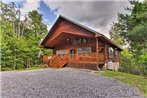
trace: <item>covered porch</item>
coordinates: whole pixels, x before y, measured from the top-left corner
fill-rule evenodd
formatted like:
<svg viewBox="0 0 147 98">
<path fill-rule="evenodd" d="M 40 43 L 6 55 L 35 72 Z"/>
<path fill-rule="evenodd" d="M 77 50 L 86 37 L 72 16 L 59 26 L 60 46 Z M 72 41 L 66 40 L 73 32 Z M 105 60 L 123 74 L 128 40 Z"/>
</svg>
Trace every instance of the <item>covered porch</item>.
<svg viewBox="0 0 147 98">
<path fill-rule="evenodd" d="M 88 65 L 92 66 L 90 65 L 95 65 L 104 64 L 104 55 L 102 53 L 100 54 L 99 55 L 99 60 L 97 55 L 99 54 L 93 52 L 94 53 L 89 53 L 73 54 L 69 54 L 61 55 L 57 54 L 53 55 L 43 55 L 43 59 L 44 63 L 47 63 L 49 67 L 57 68 L 61 68 L 66 66 L 67 67 L 75 67 L 79 68 L 82 64 L 83 67 L 81 68 L 86 68 L 86 64 L 88 67 Z M 97 67 L 99 67 L 98 65 Z"/>
</svg>

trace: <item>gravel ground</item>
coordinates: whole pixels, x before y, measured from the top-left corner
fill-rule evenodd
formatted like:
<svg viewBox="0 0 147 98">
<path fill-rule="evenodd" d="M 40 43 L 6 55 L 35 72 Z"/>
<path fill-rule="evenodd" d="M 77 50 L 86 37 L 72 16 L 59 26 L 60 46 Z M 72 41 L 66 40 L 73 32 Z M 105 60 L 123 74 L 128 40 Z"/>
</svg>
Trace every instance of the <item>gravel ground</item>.
<svg viewBox="0 0 147 98">
<path fill-rule="evenodd" d="M 2 78 L 1 84 L 2 88 L 1 95 L 2 98 L 141 98 L 141 95 L 138 89 L 129 85 L 123 83 L 116 80 L 112 78 L 101 76 L 92 72 L 65 68 L 66 69 L 45 69 L 30 71 L 12 72 L 1 72 Z"/>
</svg>

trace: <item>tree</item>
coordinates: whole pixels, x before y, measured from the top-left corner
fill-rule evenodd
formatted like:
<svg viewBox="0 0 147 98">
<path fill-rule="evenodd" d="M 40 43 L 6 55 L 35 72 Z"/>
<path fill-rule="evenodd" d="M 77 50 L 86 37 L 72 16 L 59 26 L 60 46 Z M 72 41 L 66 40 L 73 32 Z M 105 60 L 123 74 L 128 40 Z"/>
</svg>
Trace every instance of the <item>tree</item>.
<svg viewBox="0 0 147 98">
<path fill-rule="evenodd" d="M 147 52 L 147 19 L 147 1 L 142 2 L 136 1 L 130 1 L 131 5 L 132 3 L 132 8 L 127 8 L 126 10 L 132 13 L 130 14 L 118 14 L 118 22 L 113 24 L 111 31 L 110 30 L 111 37 L 113 41 L 121 44 L 121 42 L 127 42 L 129 49 L 130 53 L 133 54 L 132 60 L 133 59 L 135 59 L 133 63 L 134 63 L 134 66 L 139 66 L 136 68 L 140 69 L 145 70 L 147 69 L 147 63 L 141 63 L 142 61 L 141 56 L 145 57 L 145 60 L 146 60 L 146 56 L 145 56 Z M 147 62 L 147 61 L 145 61 L 142 62 Z M 118 40 L 117 38 L 118 36 Z"/>
<path fill-rule="evenodd" d="M 36 11 L 29 12 L 27 18 L 26 16 L 24 20 L 20 20 L 21 14 L 21 12 L 18 7 L 16 10 L 16 6 L 15 3 L 5 4 L 1 2 L 1 9 L 0 16 L 1 14 L 1 19 L 0 21 L 2 25 L 1 26 L 0 31 L 1 45 L 0 43 L 1 48 L 1 52 L 0 56 L 1 58 L 1 62 L 0 62 L 2 66 L 1 65 L 2 70 L 12 70 L 26 68 L 32 66 L 37 65 L 42 63 L 42 58 L 39 58 L 37 57 L 38 53 L 41 49 L 40 47 L 39 49 L 39 42 L 42 37 L 44 37 L 47 32 L 47 27 L 42 22 L 42 15 L 40 14 Z M 49 50 L 48 50 L 49 52 L 51 51 Z"/>
</svg>

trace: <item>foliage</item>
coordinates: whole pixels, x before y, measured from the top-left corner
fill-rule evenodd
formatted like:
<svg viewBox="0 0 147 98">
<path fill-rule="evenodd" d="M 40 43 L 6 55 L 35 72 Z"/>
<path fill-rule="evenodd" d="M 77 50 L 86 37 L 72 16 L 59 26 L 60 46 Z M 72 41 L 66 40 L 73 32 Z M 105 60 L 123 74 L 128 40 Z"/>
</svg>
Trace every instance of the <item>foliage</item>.
<svg viewBox="0 0 147 98">
<path fill-rule="evenodd" d="M 38 11 L 33 11 L 29 12 L 27 16 L 23 17 L 26 19 L 22 20 L 21 17 L 22 17 L 21 12 L 18 7 L 16 7 L 15 3 L 5 4 L 1 2 L 1 13 L 0 11 L 1 18 L 0 22 L 1 22 L 0 36 L 1 44 L 0 43 L 1 51 L 1 55 L 0 53 L 1 61 L 1 69 L 4 70 L 11 70 L 22 69 L 27 68 L 31 66 L 41 64 L 43 59 L 37 56 L 39 51 L 41 51 L 39 50 L 46 51 L 40 48 L 39 49 L 40 39 L 44 37 L 47 32 L 47 27 L 42 22 L 42 15 L 37 12 Z M 50 52 L 50 50 L 47 51 Z"/>
<path fill-rule="evenodd" d="M 147 76 L 147 52 L 146 52 L 142 55 L 141 55 L 139 60 L 138 63 L 141 64 L 141 68 L 140 68 L 142 72 L 143 75 Z"/>
<path fill-rule="evenodd" d="M 128 50 L 124 50 L 121 54 L 121 68 L 123 68 L 123 71 L 127 73 L 128 73 L 132 70 L 134 66 L 132 66 L 132 61 L 133 63 L 132 58 L 132 54 L 130 54 Z"/>
<path fill-rule="evenodd" d="M 130 12 L 130 14 L 118 14 L 118 22 L 113 25 L 110 31 L 111 39 L 118 44 L 122 45 L 123 47 L 124 45 L 127 46 L 129 48 L 129 52 L 125 52 L 125 50 L 122 54 L 122 61 L 123 67 L 126 72 L 130 72 L 133 70 L 138 70 L 136 71 L 141 73 L 139 74 L 147 75 L 147 56 L 146 58 L 147 50 L 147 14 L 147 1 L 142 2 L 136 1 L 130 1 L 132 8 L 127 8 L 126 10 Z"/>
<path fill-rule="evenodd" d="M 112 77 L 125 83 L 131 84 L 131 85 L 136 87 L 140 89 L 141 93 L 142 91 L 147 97 L 147 77 L 140 76 L 136 75 L 128 74 L 120 72 L 109 71 L 105 71 L 105 72 L 100 73 L 104 76 Z"/>
<path fill-rule="evenodd" d="M 42 67 L 45 65 L 41 65 L 39 66 L 34 66 L 24 69 L 19 69 L 15 71 L 22 71 L 33 70 L 42 69 L 46 67 Z"/>
</svg>

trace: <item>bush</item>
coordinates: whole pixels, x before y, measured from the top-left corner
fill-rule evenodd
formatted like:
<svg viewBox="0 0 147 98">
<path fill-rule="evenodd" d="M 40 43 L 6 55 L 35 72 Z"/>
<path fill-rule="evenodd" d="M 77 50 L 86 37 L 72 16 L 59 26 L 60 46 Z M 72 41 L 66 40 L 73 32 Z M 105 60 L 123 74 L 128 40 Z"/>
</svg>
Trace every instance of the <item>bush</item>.
<svg viewBox="0 0 147 98">
<path fill-rule="evenodd" d="M 132 54 L 130 54 L 128 50 L 124 50 L 121 54 L 121 68 L 124 72 L 129 73 L 131 69 L 132 71 L 133 68 L 132 63 L 133 65 L 132 61 L 133 63 L 132 58 Z"/>
<path fill-rule="evenodd" d="M 4 67 L 6 68 L 1 68 L 2 71 L 11 71 L 12 69 L 13 68 Z"/>
<path fill-rule="evenodd" d="M 123 68 L 119 68 L 118 71 L 119 72 L 124 72 L 124 69 Z"/>
<path fill-rule="evenodd" d="M 137 75 L 140 75 L 141 73 L 140 69 L 132 69 L 132 71 L 131 69 L 129 73 Z"/>
<path fill-rule="evenodd" d="M 138 63 L 140 66 L 141 74 L 147 76 L 147 52 L 143 52 L 145 53 L 141 55 L 137 58 L 139 58 Z"/>
<path fill-rule="evenodd" d="M 147 76 L 147 60 L 145 61 L 141 64 L 141 73 L 146 76 Z"/>
<path fill-rule="evenodd" d="M 147 76 L 147 52 L 145 52 L 145 53 L 141 55 L 142 54 L 137 54 L 137 56 L 134 55 L 130 53 L 129 52 L 128 50 L 124 50 L 121 54 L 121 69 L 120 67 L 119 71 L 129 73 L 138 75 L 142 75 Z"/>
</svg>

